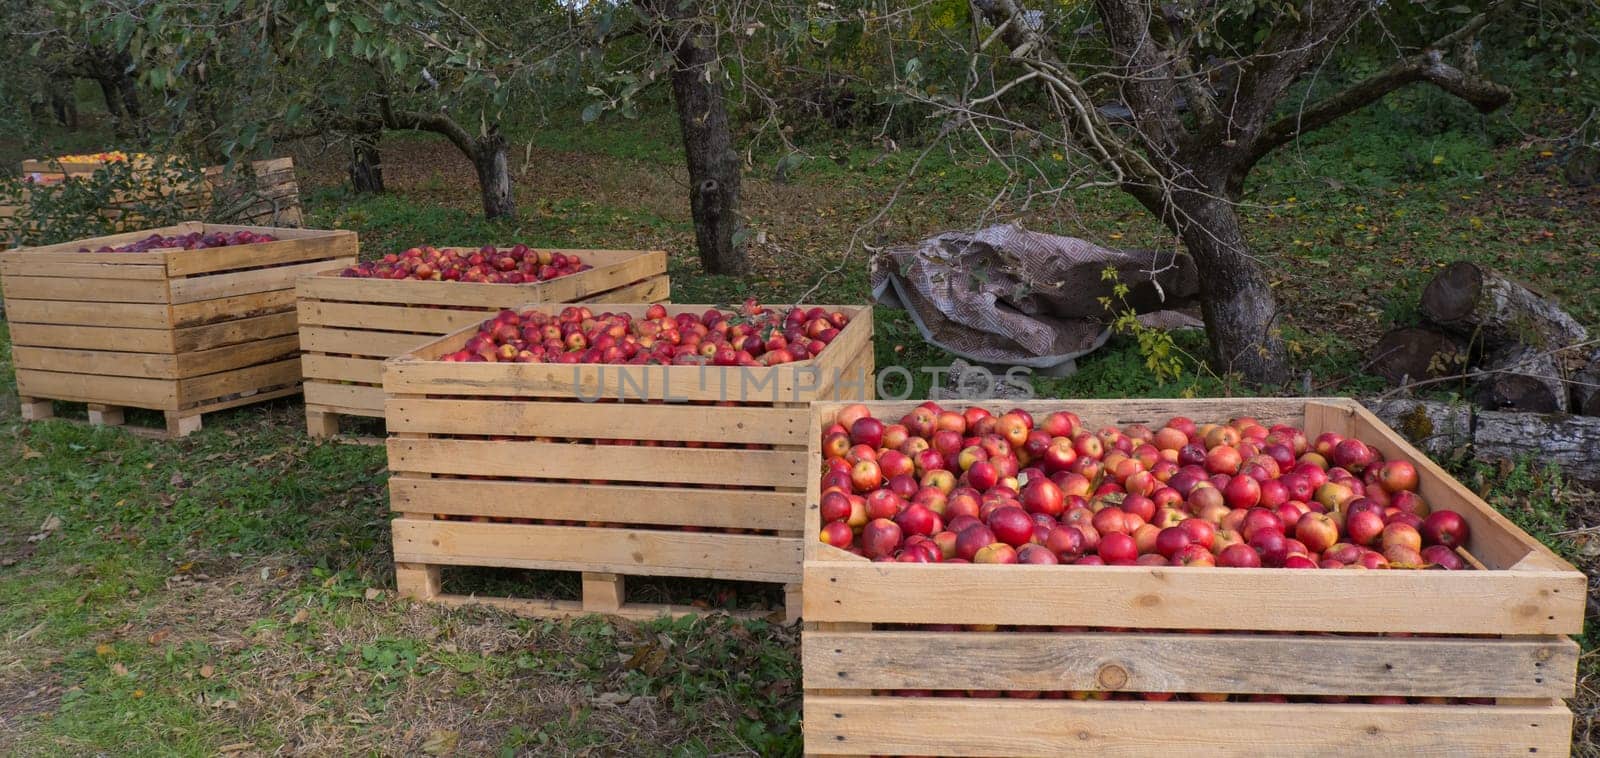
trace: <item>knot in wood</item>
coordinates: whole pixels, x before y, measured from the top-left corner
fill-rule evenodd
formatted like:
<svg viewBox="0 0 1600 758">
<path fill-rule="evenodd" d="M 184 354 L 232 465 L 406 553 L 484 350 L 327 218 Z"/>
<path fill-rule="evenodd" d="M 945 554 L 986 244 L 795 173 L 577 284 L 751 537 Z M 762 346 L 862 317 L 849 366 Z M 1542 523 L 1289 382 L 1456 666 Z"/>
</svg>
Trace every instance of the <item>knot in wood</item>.
<svg viewBox="0 0 1600 758">
<path fill-rule="evenodd" d="M 1129 676 L 1127 670 L 1116 664 L 1106 664 L 1099 669 L 1096 677 L 1097 683 L 1102 689 L 1111 690 L 1117 690 L 1123 688 L 1127 683 Z"/>
</svg>

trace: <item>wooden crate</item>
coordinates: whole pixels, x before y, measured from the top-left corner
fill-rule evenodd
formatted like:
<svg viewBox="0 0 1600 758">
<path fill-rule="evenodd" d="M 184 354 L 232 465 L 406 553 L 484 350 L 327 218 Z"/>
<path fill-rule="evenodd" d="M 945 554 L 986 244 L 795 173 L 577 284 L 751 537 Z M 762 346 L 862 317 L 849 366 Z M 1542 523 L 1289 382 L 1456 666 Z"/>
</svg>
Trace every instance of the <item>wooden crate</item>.
<svg viewBox="0 0 1600 758">
<path fill-rule="evenodd" d="M 198 429 L 204 413 L 299 392 L 300 372 L 293 286 L 300 275 L 355 261 L 358 245 L 354 232 L 186 224 L 0 253 L 0 278 L 10 323 L 14 365 L 25 417 L 42 418 L 51 415 L 51 400 L 88 403 L 91 423 L 120 424 L 125 406 L 164 411 L 168 434 L 180 436 Z M 270 233 L 280 238 L 274 242 L 194 250 L 171 249 L 137 253 L 80 253 L 79 248 L 123 245 L 149 236 L 236 230 Z"/>
<path fill-rule="evenodd" d="M 433 360 L 460 348 L 476 330 L 476 325 L 388 362 L 385 369 L 392 524 L 398 589 L 406 596 L 431 601 L 489 603 L 535 616 L 599 613 L 636 617 L 700 612 L 692 607 L 637 604 L 623 600 L 623 574 L 785 583 L 789 614 L 797 614 L 808 401 L 829 397 L 871 397 L 873 368 L 871 308 L 830 305 L 854 318 L 822 354 L 810 360 L 770 368 L 460 363 Z M 485 566 L 582 572 L 582 601 L 546 601 L 449 595 L 441 584 L 441 566 Z M 669 313 L 703 313 L 710 305 L 669 306 Z M 647 305 L 625 305 L 605 309 L 642 315 Z"/>
<path fill-rule="evenodd" d="M 874 563 L 819 542 L 819 431 L 840 405 L 818 402 L 812 419 L 805 550 L 803 659 L 805 752 L 814 755 L 1050 756 L 1080 753 L 1103 755 L 1567 755 L 1572 715 L 1561 700 L 1574 693 L 1578 647 L 1568 636 L 1582 631 L 1586 577 L 1517 528 L 1352 400 L 1233 399 L 1229 400 L 1034 401 L 1015 404 L 1034 413 L 1072 409 L 1091 427 L 1145 423 L 1157 428 L 1176 414 L 1204 423 L 1242 416 L 1356 436 L 1389 456 L 1417 463 L 1423 496 L 1431 505 L 1459 510 L 1471 524 L 1471 550 L 1488 571 L 1366 571 L 1200 568 L 1005 566 Z M 1228 702 L 925 697 L 922 690 L 1110 693 L 1169 692 L 1323 697 L 1492 698 L 1494 705 Z M 875 416 L 899 419 L 914 403 L 877 403 Z M 1001 631 L 926 631 L 926 625 L 1001 625 Z M 1082 632 L 1049 632 L 1059 626 L 1090 629 Z"/>
<path fill-rule="evenodd" d="M 416 348 L 439 337 L 482 322 L 499 310 L 528 303 L 662 303 L 670 297 L 670 281 L 666 273 L 667 254 L 661 251 L 551 250 L 576 255 L 595 268 L 544 282 L 517 284 L 349 278 L 339 276 L 342 269 L 331 269 L 303 279 L 297 286 L 308 434 L 318 437 L 338 434 L 340 416 L 384 417 L 383 361 Z"/>
</svg>

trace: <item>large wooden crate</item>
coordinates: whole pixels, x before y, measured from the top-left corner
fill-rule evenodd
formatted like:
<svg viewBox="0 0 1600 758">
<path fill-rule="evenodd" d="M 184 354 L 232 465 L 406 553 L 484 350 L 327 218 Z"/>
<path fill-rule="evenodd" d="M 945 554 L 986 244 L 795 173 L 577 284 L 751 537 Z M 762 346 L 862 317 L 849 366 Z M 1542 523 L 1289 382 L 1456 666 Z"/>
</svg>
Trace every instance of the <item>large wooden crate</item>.
<svg viewBox="0 0 1600 758">
<path fill-rule="evenodd" d="M 6 299 L 18 388 L 26 418 L 49 417 L 52 400 L 88 403 L 92 423 L 120 424 L 126 407 L 164 411 L 168 434 L 181 436 L 197 429 L 204 413 L 299 392 L 300 377 L 294 287 L 299 276 L 355 261 L 359 244 L 353 232 L 187 224 L 0 253 L 0 282 Z M 120 245 L 153 235 L 237 230 L 268 233 L 280 238 L 274 242 L 192 250 L 171 249 L 137 253 L 83 253 L 78 249 Z"/>
<path fill-rule="evenodd" d="M 809 401 L 822 398 L 870 398 L 873 366 L 871 308 L 829 305 L 853 318 L 824 352 L 810 360 L 769 368 L 458 363 L 433 360 L 460 348 L 476 329 L 457 333 L 388 362 L 385 371 L 393 541 L 398 589 L 403 595 L 431 601 L 489 603 L 536 616 L 600 613 L 639 617 L 700 612 L 694 607 L 626 603 L 622 575 L 780 582 L 787 587 L 788 614 L 797 614 Z M 441 586 L 442 566 L 485 566 L 582 572 L 583 592 L 580 602 L 466 597 Z M 669 313 L 703 313 L 710 305 L 669 306 Z M 642 315 L 647 305 L 605 306 L 606 310 Z"/>
<path fill-rule="evenodd" d="M 1567 755 L 1572 716 L 1562 701 L 1574 693 L 1578 647 L 1568 636 L 1582 631 L 1586 577 L 1516 527 L 1351 400 L 1235 399 L 1198 401 L 1035 401 L 1018 404 L 1028 411 L 1073 410 L 1090 426 L 1163 423 L 1176 414 L 1204 422 L 1244 416 L 1355 436 L 1393 457 L 1418 464 L 1422 495 L 1431 505 L 1459 510 L 1471 524 L 1471 552 L 1487 571 L 1371 571 L 874 563 L 818 542 L 819 432 L 839 404 L 817 403 L 812 423 L 807 506 L 803 651 L 805 751 L 815 755 L 1046 756 L 1086 753 L 1114 756 L 1183 755 Z M 1225 702 L 1120 700 L 1140 692 L 1234 694 Z M 1358 698 L 1363 702 L 1240 702 L 1242 696 L 1291 696 L 1308 700 Z M 927 625 L 996 625 L 1000 631 L 926 631 Z M 914 405 L 878 403 L 874 415 L 898 419 Z M 1409 697 L 1411 704 L 1377 705 L 1364 699 L 1381 696 Z M 1491 699 L 1492 705 L 1430 704 L 1457 699 Z M 1051 699 L 1064 691 L 1108 700 Z M 960 697 L 963 691 L 988 691 L 1004 697 Z"/>
<path fill-rule="evenodd" d="M 560 249 L 551 251 L 578 256 L 593 269 L 543 282 L 518 284 L 349 278 L 340 276 L 342 269 L 327 270 L 303 279 L 297 288 L 308 431 L 313 437 L 338 434 L 340 416 L 384 417 L 383 361 L 453 332 L 482 322 L 501 309 L 532 303 L 662 303 L 670 297 L 670 281 L 666 273 L 667 254 L 661 251 Z"/>
</svg>

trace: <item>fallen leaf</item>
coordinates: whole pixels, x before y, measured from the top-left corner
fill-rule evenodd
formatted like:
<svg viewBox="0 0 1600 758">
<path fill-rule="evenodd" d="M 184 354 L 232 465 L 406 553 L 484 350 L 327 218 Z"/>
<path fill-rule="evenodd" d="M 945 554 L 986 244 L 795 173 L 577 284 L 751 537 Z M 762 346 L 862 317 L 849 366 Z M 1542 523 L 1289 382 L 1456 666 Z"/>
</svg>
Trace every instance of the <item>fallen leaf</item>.
<svg viewBox="0 0 1600 758">
<path fill-rule="evenodd" d="M 238 743 L 232 743 L 218 747 L 220 753 L 231 753 L 240 752 L 248 749 L 254 747 L 254 742 L 242 742 Z"/>
<path fill-rule="evenodd" d="M 97 656 L 104 657 L 111 655 L 113 651 L 112 646 L 106 643 L 101 643 L 96 646 L 95 651 Z"/>
<path fill-rule="evenodd" d="M 308 610 L 302 608 L 293 615 L 290 621 L 291 624 L 300 624 L 306 622 L 309 618 L 309 614 Z"/>
<path fill-rule="evenodd" d="M 22 447 L 23 452 L 21 457 L 26 460 L 29 459 L 35 459 L 44 457 L 44 454 L 30 448 L 25 443 Z"/>
<path fill-rule="evenodd" d="M 366 600 L 371 601 L 376 600 L 382 597 L 383 591 L 377 588 L 368 588 L 364 594 Z"/>
<path fill-rule="evenodd" d="M 149 644 L 153 646 L 158 645 L 166 639 L 170 634 L 170 630 L 166 629 L 160 629 L 150 635 L 148 639 Z"/>
<path fill-rule="evenodd" d="M 143 689 L 137 689 L 132 692 L 132 697 L 136 699 L 143 698 L 146 694 Z"/>
<path fill-rule="evenodd" d="M 111 671 L 118 676 L 125 677 L 129 675 L 129 671 L 123 662 L 114 662 L 111 667 Z"/>
<path fill-rule="evenodd" d="M 205 664 L 200 667 L 199 672 L 200 676 L 205 679 L 209 679 L 213 677 L 215 673 L 215 667 L 209 664 Z"/>
<path fill-rule="evenodd" d="M 451 730 L 434 730 L 422 744 L 422 752 L 431 755 L 444 755 L 454 752 L 460 738 L 459 733 Z"/>
</svg>

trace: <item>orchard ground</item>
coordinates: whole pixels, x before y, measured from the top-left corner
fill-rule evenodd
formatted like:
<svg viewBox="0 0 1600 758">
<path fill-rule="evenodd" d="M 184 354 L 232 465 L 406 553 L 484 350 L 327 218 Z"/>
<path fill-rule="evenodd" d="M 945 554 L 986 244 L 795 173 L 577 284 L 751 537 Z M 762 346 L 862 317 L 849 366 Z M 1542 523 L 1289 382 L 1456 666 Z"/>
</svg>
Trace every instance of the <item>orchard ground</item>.
<svg viewBox="0 0 1600 758">
<path fill-rule="evenodd" d="M 636 624 L 594 618 L 564 622 L 519 619 L 492 611 L 422 607 L 392 597 L 383 449 L 306 439 L 298 400 L 273 402 L 210 416 L 204 431 L 169 443 L 59 422 L 20 422 L 6 341 L 0 340 L 0 485 L 0 752 L 7 754 L 540 754 L 799 754 L 798 632 L 779 623 L 708 618 Z M 343 154 L 298 149 L 309 226 L 357 229 L 368 257 L 415 244 L 507 243 L 670 250 L 676 302 L 790 301 L 812 291 L 828 302 L 865 302 L 867 262 L 859 244 L 910 243 L 938 231 L 979 227 L 1004 173 L 939 146 L 907 182 L 917 149 L 887 152 L 870 140 L 813 143 L 784 183 L 772 179 L 780 155 L 752 154 L 745 193 L 755 274 L 747 279 L 704 276 L 694 257 L 675 133 L 652 121 L 521 129 L 514 151 L 520 218 L 512 223 L 483 222 L 469 164 L 434 138 L 401 135 L 383 141 L 386 196 L 356 197 L 341 189 Z M 1360 373 L 1364 350 L 1388 324 L 1411 319 L 1421 286 L 1445 262 L 1466 257 L 1509 272 L 1561 298 L 1585 324 L 1600 326 L 1600 232 L 1600 189 L 1568 187 L 1558 176 L 1559 145 L 1533 138 L 1490 141 L 1479 128 L 1427 133 L 1385 109 L 1348 119 L 1261 170 L 1246 214 L 1253 243 L 1278 288 L 1295 362 L 1316 393 L 1355 394 L 1378 386 Z M 1525 460 L 1496 469 L 1451 464 L 1470 486 L 1584 570 L 1600 571 L 1600 507 L 1592 494 Z M 1191 357 L 1204 353 L 1203 337 L 1183 334 L 1184 376 L 1155 381 L 1134 339 L 1119 336 L 1068 379 L 1037 382 L 1041 398 L 1219 395 L 1243 392 Z M 1029 227 L 1132 248 L 1172 244 L 1147 214 L 1119 194 L 1077 193 L 1028 216 Z M 877 365 L 936 366 L 950 359 L 924 345 L 904 315 L 878 310 Z M 763 585 L 645 582 L 641 591 L 675 601 L 750 607 L 773 599 Z M 483 592 L 571 596 L 572 578 L 545 573 L 458 572 L 450 579 Z M 1594 756 L 1600 635 L 1584 638 L 1576 750 Z M 115 146 L 103 130 L 54 137 L 54 151 Z M 0 143 L 0 165 L 14 165 L 30 147 Z M 869 224 L 891 195 L 896 201 L 877 224 Z"/>
</svg>

